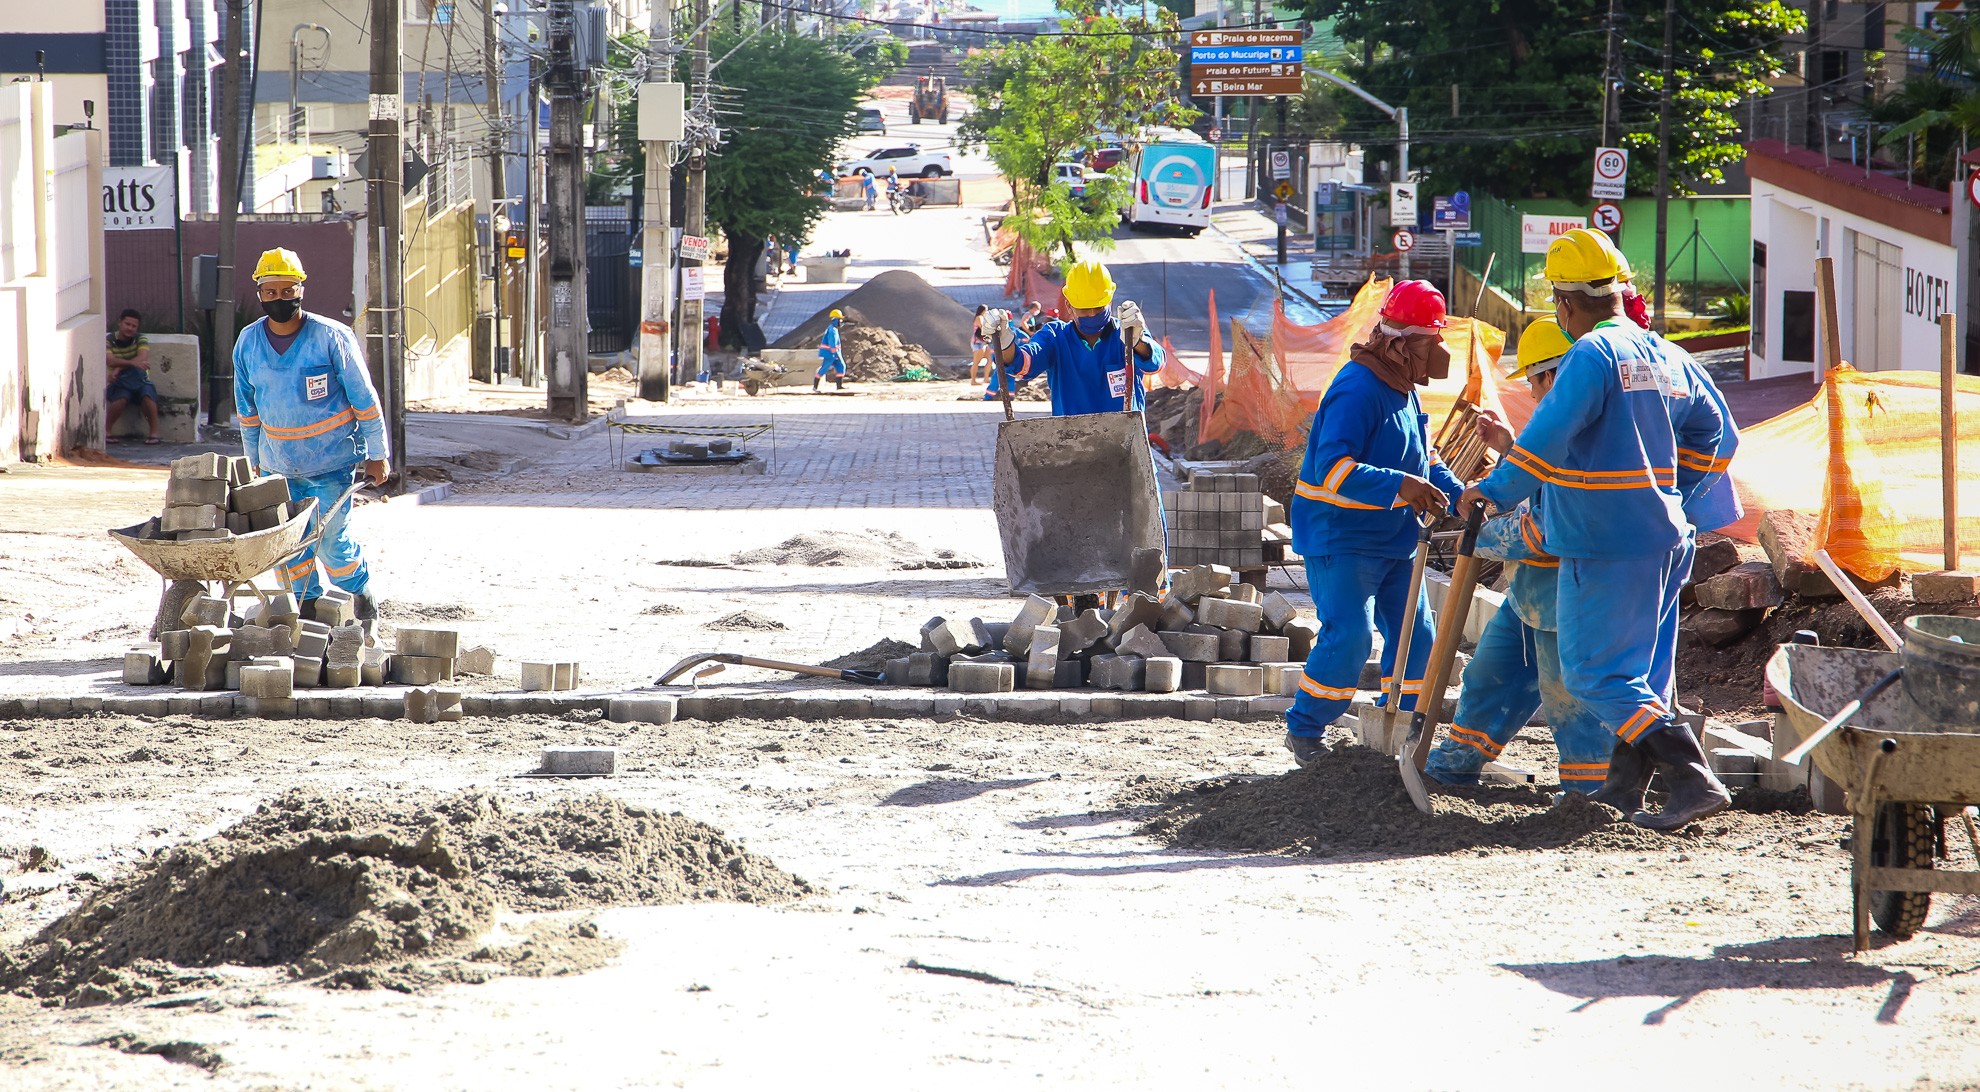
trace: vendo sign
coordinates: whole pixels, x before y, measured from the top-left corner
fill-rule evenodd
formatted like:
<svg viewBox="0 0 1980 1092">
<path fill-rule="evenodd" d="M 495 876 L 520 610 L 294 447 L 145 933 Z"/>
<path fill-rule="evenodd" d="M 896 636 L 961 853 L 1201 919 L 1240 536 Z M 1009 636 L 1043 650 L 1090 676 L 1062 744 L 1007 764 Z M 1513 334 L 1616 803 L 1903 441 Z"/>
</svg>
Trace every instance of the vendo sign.
<svg viewBox="0 0 1980 1092">
<path fill-rule="evenodd" d="M 174 226 L 178 213 L 174 167 L 155 166 L 105 167 L 103 171 L 102 194 L 103 227 L 106 231 L 169 228 Z"/>
</svg>

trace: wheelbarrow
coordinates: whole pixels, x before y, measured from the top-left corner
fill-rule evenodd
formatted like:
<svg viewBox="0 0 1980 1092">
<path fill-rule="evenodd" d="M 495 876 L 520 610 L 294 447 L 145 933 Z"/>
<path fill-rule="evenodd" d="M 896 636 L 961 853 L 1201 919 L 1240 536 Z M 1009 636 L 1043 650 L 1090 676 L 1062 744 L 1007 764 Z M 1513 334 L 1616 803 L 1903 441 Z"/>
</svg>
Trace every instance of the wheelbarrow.
<svg viewBox="0 0 1980 1092">
<path fill-rule="evenodd" d="M 1015 419 L 1011 404 L 1011 381 L 1005 375 L 1000 383 L 1005 417 L 996 439 L 992 496 L 1011 593 L 1052 597 L 1109 593 L 1131 586 L 1137 577 L 1136 552 L 1153 550 L 1162 558 L 1153 569 L 1158 575 L 1166 562 L 1165 539 L 1156 474 L 1144 416 L 1124 397 L 1124 412 Z M 1124 380 L 1131 384 L 1139 381 L 1132 359 L 1124 359 Z"/>
<path fill-rule="evenodd" d="M 269 593 L 255 584 L 255 580 L 286 558 L 315 546 L 323 531 L 321 522 L 315 532 L 306 534 L 317 505 L 313 497 L 302 504 L 290 518 L 276 527 L 222 539 L 181 541 L 161 536 L 157 516 L 135 525 L 106 532 L 169 583 L 185 581 L 221 584 L 222 597 L 230 601 L 251 594 L 266 604 Z M 331 505 L 332 513 L 346 505 L 365 482 L 360 478 Z"/>
<path fill-rule="evenodd" d="M 1837 729 L 1815 741 L 1809 755 L 1823 773 L 1845 789 L 1852 822 L 1851 875 L 1855 950 L 1868 951 L 1870 925 L 1895 938 L 1908 938 L 1924 924 L 1933 892 L 1980 894 L 1980 871 L 1944 871 L 1934 866 L 1946 857 L 1945 826 L 1957 821 L 1980 858 L 1980 837 L 1968 808 L 1980 802 L 1980 722 L 1969 694 L 1980 695 L 1980 620 L 1943 616 L 1907 618 L 1903 653 L 1784 644 L 1767 663 L 1766 677 L 1783 703 L 1785 736 L 1774 741 L 1777 754 L 1818 735 L 1834 713 L 1862 698 L 1862 703 Z M 1901 668 L 1904 687 L 1864 699 Z"/>
</svg>

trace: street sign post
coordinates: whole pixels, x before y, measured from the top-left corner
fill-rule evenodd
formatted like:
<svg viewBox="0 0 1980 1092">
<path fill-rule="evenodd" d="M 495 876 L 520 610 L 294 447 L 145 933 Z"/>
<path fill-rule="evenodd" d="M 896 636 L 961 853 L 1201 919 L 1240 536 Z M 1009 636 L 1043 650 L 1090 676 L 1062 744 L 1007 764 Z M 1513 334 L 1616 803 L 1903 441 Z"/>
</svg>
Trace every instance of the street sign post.
<svg viewBox="0 0 1980 1092">
<path fill-rule="evenodd" d="M 1599 228 L 1613 239 L 1618 238 L 1623 222 L 1623 211 L 1619 205 L 1611 201 L 1602 201 L 1595 205 L 1591 218 L 1594 227 Z"/>
<path fill-rule="evenodd" d="M 1468 192 L 1459 191 L 1449 196 L 1437 196 L 1433 198 L 1433 227 L 1438 230 L 1467 231 L 1471 228 L 1470 201 Z"/>
<path fill-rule="evenodd" d="M 1295 194 L 1295 187 L 1288 180 L 1281 180 L 1274 188 L 1273 192 L 1276 199 L 1282 202 L 1289 201 Z"/>
<path fill-rule="evenodd" d="M 1209 141 L 1213 143 L 1221 142 L 1223 134 L 1221 129 L 1212 127 L 1208 132 L 1207 136 Z"/>
<path fill-rule="evenodd" d="M 1454 231 L 1453 236 L 1453 245 L 1457 247 L 1478 247 L 1483 245 L 1482 231 Z"/>
<path fill-rule="evenodd" d="M 1392 183 L 1390 187 L 1390 209 L 1392 226 L 1414 227 L 1417 221 L 1416 186 L 1412 183 Z"/>
<path fill-rule="evenodd" d="M 1401 253 L 1406 253 L 1412 249 L 1415 243 L 1415 237 L 1409 229 L 1399 227 L 1392 233 L 1392 244 L 1395 250 Z"/>
<path fill-rule="evenodd" d="M 1291 174 L 1291 167 L 1290 152 L 1281 150 L 1277 150 L 1270 153 L 1270 166 L 1271 174 L 1274 179 L 1288 179 Z"/>
<path fill-rule="evenodd" d="M 1626 196 L 1625 182 L 1628 169 L 1629 153 L 1625 148 L 1605 148 L 1596 149 L 1593 161 L 1591 196 L 1597 200 L 1606 199 L 1620 200 Z"/>
<path fill-rule="evenodd" d="M 1303 32 L 1296 30 L 1209 30 L 1190 33 L 1190 92 L 1198 97 L 1299 95 L 1303 89 Z M 1211 136 L 1214 142 L 1221 133 Z"/>
<path fill-rule="evenodd" d="M 679 257 L 686 260 L 707 261 L 711 251 L 709 238 L 699 236 L 683 235 L 679 242 Z"/>
</svg>

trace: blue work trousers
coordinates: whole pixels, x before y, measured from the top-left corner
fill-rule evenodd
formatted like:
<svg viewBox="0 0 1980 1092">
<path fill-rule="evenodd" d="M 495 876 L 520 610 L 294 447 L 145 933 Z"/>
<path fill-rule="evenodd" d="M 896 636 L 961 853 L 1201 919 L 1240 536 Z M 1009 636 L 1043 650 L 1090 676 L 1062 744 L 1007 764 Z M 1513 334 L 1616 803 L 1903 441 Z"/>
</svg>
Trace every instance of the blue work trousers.
<svg viewBox="0 0 1980 1092">
<path fill-rule="evenodd" d="M 1577 697 L 1607 729 L 1628 743 L 1637 744 L 1646 733 L 1661 730 L 1674 722 L 1672 714 L 1680 591 L 1690 574 L 1694 549 L 1690 533 L 1670 552 L 1624 559 L 1562 559 L 1557 612 L 1563 678 L 1567 691 Z"/>
<path fill-rule="evenodd" d="M 1406 607 L 1413 560 L 1350 554 L 1308 557 L 1305 562 L 1310 594 L 1314 601 L 1320 629 L 1288 717 L 1290 734 L 1317 737 L 1349 707 L 1372 646 L 1372 632 L 1378 628 L 1383 638 L 1381 665 L 1385 688 L 1395 669 L 1394 656 Z M 1426 596 L 1419 590 L 1408 661 L 1403 674 L 1401 711 L 1413 711 L 1433 641 Z"/>
<path fill-rule="evenodd" d="M 1551 726 L 1559 753 L 1559 784 L 1569 792 L 1593 793 L 1605 780 L 1614 737 L 1589 708 L 1571 695 L 1563 683 L 1557 633 L 1527 626 L 1509 601 L 1499 608 L 1485 629 L 1462 675 L 1462 690 L 1455 717 L 1427 760 L 1424 773 L 1438 782 L 1453 785 L 1474 785 L 1485 762 L 1499 758 L 1506 744 L 1541 710 Z"/>
<path fill-rule="evenodd" d="M 370 585 L 369 570 L 359 545 L 349 532 L 348 521 L 350 505 L 346 504 L 329 514 L 324 531 L 313 551 L 300 552 L 286 559 L 280 566 L 283 581 L 299 602 L 321 596 L 321 584 L 317 569 L 319 561 L 332 584 L 355 595 L 368 594 Z M 299 506 L 312 497 L 317 503 L 308 528 L 312 533 L 325 517 L 325 513 L 352 484 L 361 470 L 357 465 L 311 478 L 289 477 L 288 484 L 292 503 Z"/>
</svg>

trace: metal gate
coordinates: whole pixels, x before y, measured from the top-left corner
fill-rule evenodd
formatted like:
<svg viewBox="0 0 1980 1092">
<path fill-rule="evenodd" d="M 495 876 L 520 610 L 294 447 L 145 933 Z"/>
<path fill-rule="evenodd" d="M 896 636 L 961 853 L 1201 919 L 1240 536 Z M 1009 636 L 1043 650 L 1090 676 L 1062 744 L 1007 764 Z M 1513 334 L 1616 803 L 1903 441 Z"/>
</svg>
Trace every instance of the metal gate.
<svg viewBox="0 0 1980 1092">
<path fill-rule="evenodd" d="M 601 355 L 627 351 L 634 343 L 638 317 L 638 280 L 631 262 L 635 226 L 625 206 L 602 206 L 586 208 L 585 235 L 588 335 L 588 354 Z"/>
</svg>

